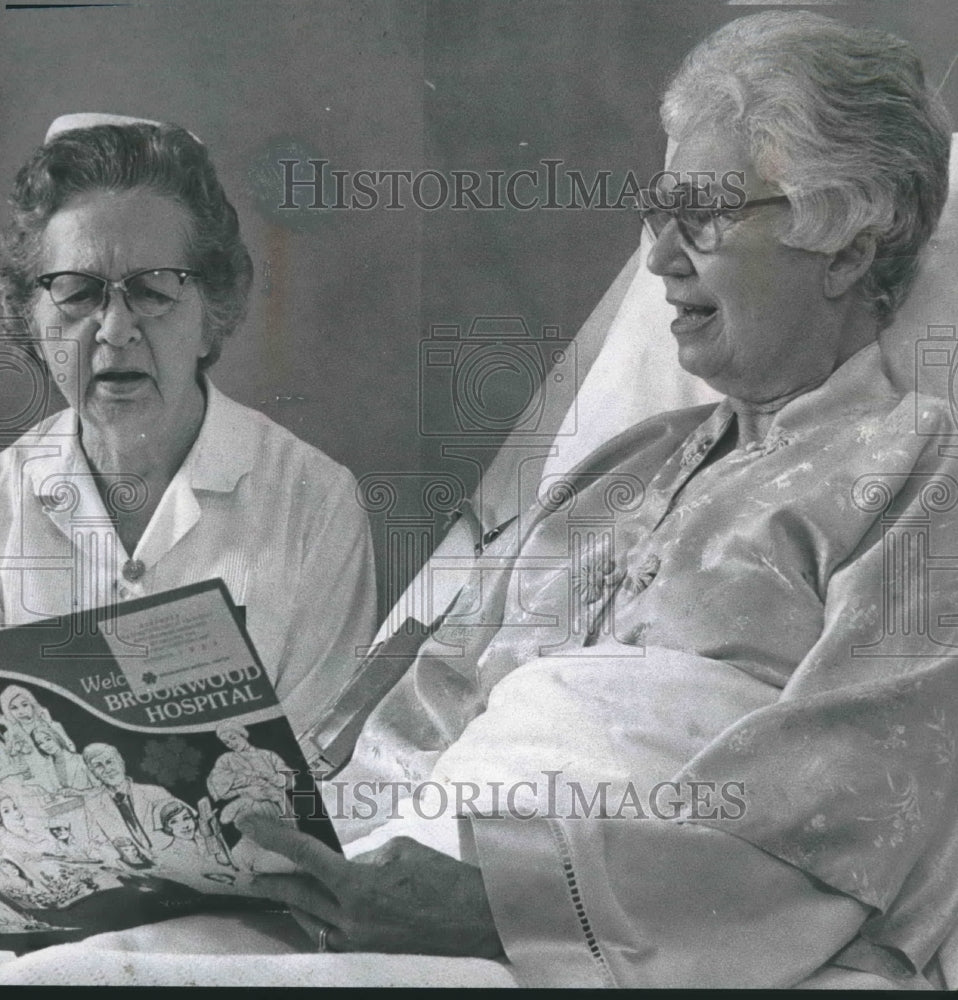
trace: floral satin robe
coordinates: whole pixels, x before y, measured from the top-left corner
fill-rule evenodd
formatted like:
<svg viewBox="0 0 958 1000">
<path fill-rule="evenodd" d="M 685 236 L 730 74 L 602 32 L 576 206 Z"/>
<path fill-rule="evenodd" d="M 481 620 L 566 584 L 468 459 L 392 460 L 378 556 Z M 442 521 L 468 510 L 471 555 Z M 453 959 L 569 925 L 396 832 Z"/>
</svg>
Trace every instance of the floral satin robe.
<svg viewBox="0 0 958 1000">
<path fill-rule="evenodd" d="M 675 781 L 742 782 L 748 807 L 735 821 L 682 815 L 670 823 L 603 818 L 475 820 L 471 827 L 500 934 L 520 977 L 540 985 L 793 985 L 826 963 L 915 984 L 958 919 L 958 429 L 943 402 L 898 393 L 883 375 L 877 345 L 857 353 L 823 385 L 784 406 L 761 445 L 740 448 L 702 466 L 735 419 L 728 402 L 655 417 L 618 438 L 561 482 L 542 483 L 538 508 L 521 516 L 483 556 L 443 626 L 424 643 L 413 666 L 370 716 L 342 778 L 426 779 L 441 760 L 443 779 L 483 774 L 483 753 L 554 765 L 571 762 L 586 730 L 603 736 L 577 766 L 599 773 L 671 764 Z M 783 971 L 775 974 L 773 884 L 779 885 L 788 911 L 813 928 L 823 907 L 842 907 L 834 939 L 799 948 L 801 934 L 778 944 Z M 669 695 L 669 669 L 700 662 L 701 684 L 677 710 Z M 695 900 L 711 900 L 708 920 L 688 923 L 698 904 L 675 908 L 675 892 L 689 866 L 699 868 Z M 650 757 L 644 731 L 613 739 L 633 715 L 657 718 L 656 755 Z M 743 678 L 752 685 L 732 718 L 710 711 Z M 715 926 L 740 944 L 715 952 Z M 710 982 L 703 981 L 702 956 L 709 957 Z"/>
</svg>

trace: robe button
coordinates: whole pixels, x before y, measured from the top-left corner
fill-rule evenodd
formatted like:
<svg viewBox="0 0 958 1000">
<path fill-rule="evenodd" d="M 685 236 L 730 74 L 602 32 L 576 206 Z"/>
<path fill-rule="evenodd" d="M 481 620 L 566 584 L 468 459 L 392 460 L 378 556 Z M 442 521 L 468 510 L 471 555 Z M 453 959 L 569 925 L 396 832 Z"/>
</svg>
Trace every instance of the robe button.
<svg viewBox="0 0 958 1000">
<path fill-rule="evenodd" d="M 146 568 L 144 564 L 141 560 L 130 559 L 124 565 L 122 569 L 122 574 L 125 579 L 130 582 L 134 582 L 141 578 L 145 572 Z"/>
</svg>

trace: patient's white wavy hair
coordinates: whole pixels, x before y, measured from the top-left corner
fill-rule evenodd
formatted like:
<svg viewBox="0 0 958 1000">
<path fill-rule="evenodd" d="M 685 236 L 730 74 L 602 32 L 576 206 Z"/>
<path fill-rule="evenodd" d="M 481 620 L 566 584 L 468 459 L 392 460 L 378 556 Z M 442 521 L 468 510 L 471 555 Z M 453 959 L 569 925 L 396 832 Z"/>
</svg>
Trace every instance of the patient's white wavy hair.
<svg viewBox="0 0 958 1000">
<path fill-rule="evenodd" d="M 792 225 L 782 240 L 790 246 L 831 253 L 850 243 L 863 230 L 877 237 L 876 260 L 862 283 L 862 293 L 882 325 L 887 324 L 906 297 L 917 270 L 919 254 L 933 232 L 947 196 L 951 125 L 943 104 L 925 82 L 921 61 L 909 43 L 882 31 L 854 28 L 811 12 L 769 12 L 734 20 L 713 34 L 687 56 L 664 96 L 661 113 L 666 132 L 674 139 L 717 126 L 744 138 L 758 172 L 779 186 L 793 204 Z"/>
</svg>

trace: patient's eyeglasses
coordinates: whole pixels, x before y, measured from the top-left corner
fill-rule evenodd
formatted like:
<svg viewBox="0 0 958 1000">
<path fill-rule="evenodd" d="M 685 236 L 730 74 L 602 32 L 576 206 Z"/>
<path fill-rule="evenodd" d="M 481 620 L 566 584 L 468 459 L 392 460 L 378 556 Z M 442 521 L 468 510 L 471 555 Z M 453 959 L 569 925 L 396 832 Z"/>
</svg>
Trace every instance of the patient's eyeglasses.
<svg viewBox="0 0 958 1000">
<path fill-rule="evenodd" d="M 48 292 L 52 301 L 64 316 L 71 320 L 83 319 L 108 306 L 110 290 L 115 289 L 121 293 L 128 308 L 138 316 L 155 318 L 168 313 L 181 298 L 185 281 L 190 278 L 201 278 L 200 272 L 181 268 L 155 268 L 136 272 L 114 281 L 101 276 L 81 272 L 67 271 L 48 273 L 38 277 L 35 282 Z"/>
<path fill-rule="evenodd" d="M 682 239 L 699 253 L 713 253 L 719 248 L 728 224 L 738 212 L 767 205 L 787 203 L 790 199 L 783 195 L 744 201 L 736 206 L 703 206 L 707 200 L 703 189 L 693 187 L 689 182 L 677 185 L 661 198 L 672 203 L 667 206 L 654 206 L 641 211 L 642 220 L 655 238 L 659 237 L 670 221 L 675 220 Z"/>
</svg>

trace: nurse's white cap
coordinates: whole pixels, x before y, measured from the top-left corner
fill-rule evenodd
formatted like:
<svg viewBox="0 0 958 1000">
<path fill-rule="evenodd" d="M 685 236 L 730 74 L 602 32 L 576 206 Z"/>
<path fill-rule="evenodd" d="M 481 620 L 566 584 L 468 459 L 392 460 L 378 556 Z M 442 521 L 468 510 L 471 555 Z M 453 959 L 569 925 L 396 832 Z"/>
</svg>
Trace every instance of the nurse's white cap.
<svg viewBox="0 0 958 1000">
<path fill-rule="evenodd" d="M 44 139 L 44 143 L 48 143 L 59 134 L 78 129 L 89 128 L 101 125 L 116 125 L 120 126 L 136 124 L 145 124 L 158 126 L 164 123 L 148 119 L 105 113 L 72 113 L 57 117 L 50 125 Z M 202 140 L 190 131 L 191 138 L 202 145 Z"/>
</svg>

